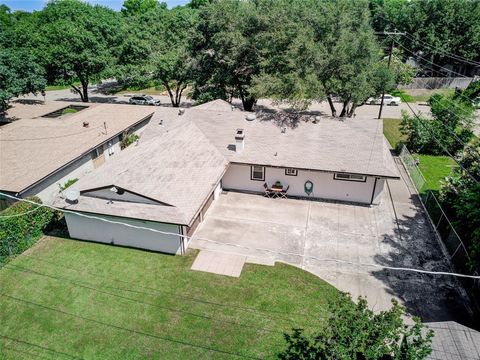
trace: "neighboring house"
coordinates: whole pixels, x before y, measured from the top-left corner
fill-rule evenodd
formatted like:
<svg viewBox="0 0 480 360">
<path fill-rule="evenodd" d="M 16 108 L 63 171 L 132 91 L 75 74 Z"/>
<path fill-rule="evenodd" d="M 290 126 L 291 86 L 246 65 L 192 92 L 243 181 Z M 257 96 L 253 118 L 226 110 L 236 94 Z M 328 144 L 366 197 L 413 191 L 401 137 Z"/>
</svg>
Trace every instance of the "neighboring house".
<svg viewBox="0 0 480 360">
<path fill-rule="evenodd" d="M 60 207 L 85 214 L 92 214 L 103 219 L 158 230 L 157 232 L 129 227 L 66 212 L 66 219 L 71 237 L 177 254 L 184 253 L 189 242 L 183 236 L 192 236 L 208 208 L 223 189 L 263 194 L 265 182 L 269 186 L 278 181 L 285 187 L 289 186 L 288 197 L 295 197 L 337 200 L 372 205 L 379 203 L 386 179 L 398 179 L 399 175 L 383 135 L 382 121 L 368 119 L 322 119 L 318 122 L 301 122 L 294 128 L 281 128 L 272 121 L 248 120 L 252 115 L 232 108 L 221 100 L 206 105 L 173 112 L 171 108 L 158 109 L 143 134 L 140 142 L 124 151 L 114 160 L 81 179 L 75 186 L 80 192 L 79 200 L 71 202 L 65 199 L 58 199 L 55 204 Z M 306 182 L 314 186 L 307 192 Z"/>
<path fill-rule="evenodd" d="M 120 151 L 120 142 L 124 134 L 141 131 L 151 118 L 153 112 L 151 107 L 143 106 L 100 104 L 75 104 L 59 102 L 49 102 L 45 103 L 26 104 L 16 103 L 8 112 L 8 116 L 16 120 L 0 128 L 0 191 L 19 197 L 38 195 L 45 203 L 52 203 L 63 185 L 70 179 L 80 178 L 103 164 Z M 1 206 L 5 207 L 9 203 L 4 200 Z"/>
</svg>

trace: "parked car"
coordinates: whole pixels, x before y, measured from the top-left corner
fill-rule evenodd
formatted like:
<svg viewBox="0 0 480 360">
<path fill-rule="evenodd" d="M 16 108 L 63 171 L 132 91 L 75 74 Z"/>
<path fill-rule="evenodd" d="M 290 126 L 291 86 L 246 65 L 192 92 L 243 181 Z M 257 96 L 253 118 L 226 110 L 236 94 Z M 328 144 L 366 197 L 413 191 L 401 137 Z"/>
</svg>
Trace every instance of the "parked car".
<svg viewBox="0 0 480 360">
<path fill-rule="evenodd" d="M 132 96 L 129 100 L 130 105 L 131 104 L 138 105 L 147 105 L 158 106 L 161 104 L 160 100 L 156 99 L 155 100 L 152 96 L 144 95 L 135 95 L 137 96 Z"/>
<path fill-rule="evenodd" d="M 384 105 L 397 106 L 401 103 L 401 98 L 399 97 L 395 97 L 391 95 L 387 94 L 385 94 L 384 97 Z M 380 105 L 381 103 L 381 96 L 377 98 L 370 98 L 367 100 L 367 104 L 374 105 Z"/>
</svg>

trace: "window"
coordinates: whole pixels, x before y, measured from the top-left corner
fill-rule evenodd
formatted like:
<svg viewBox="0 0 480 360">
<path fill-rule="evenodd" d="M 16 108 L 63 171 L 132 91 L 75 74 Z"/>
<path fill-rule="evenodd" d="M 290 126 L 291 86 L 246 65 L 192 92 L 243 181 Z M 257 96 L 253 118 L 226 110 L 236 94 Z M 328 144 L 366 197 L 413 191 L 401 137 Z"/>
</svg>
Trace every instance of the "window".
<svg viewBox="0 0 480 360">
<path fill-rule="evenodd" d="M 339 173 L 335 173 L 334 175 L 334 179 L 336 180 L 353 181 L 362 182 L 366 182 L 366 176 L 364 175 L 353 174 Z"/>
<path fill-rule="evenodd" d="M 286 168 L 285 171 L 285 175 L 290 176 L 297 176 L 298 172 L 298 170 L 296 169 L 290 168 Z"/>
<path fill-rule="evenodd" d="M 257 166 L 253 165 L 255 166 L 251 166 L 251 180 L 264 181 L 265 179 L 265 167 L 261 166 Z"/>
</svg>

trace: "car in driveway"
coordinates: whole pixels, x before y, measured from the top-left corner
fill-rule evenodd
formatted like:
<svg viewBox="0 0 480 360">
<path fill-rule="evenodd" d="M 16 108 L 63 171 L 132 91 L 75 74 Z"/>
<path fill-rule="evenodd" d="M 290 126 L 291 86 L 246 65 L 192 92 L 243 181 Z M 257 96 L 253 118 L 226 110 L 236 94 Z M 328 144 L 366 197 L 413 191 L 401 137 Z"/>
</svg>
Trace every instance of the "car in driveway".
<svg viewBox="0 0 480 360">
<path fill-rule="evenodd" d="M 156 99 L 155 100 L 152 96 L 144 95 L 135 95 L 137 96 L 133 96 L 129 99 L 129 103 L 135 105 L 147 105 L 158 106 L 161 104 L 160 100 Z"/>
<path fill-rule="evenodd" d="M 401 103 L 401 99 L 400 97 L 396 97 L 389 94 L 385 94 L 384 97 L 384 104 L 387 105 L 393 106 L 397 106 Z M 374 105 L 380 105 L 381 103 L 381 95 L 380 97 L 374 98 L 370 98 L 367 100 L 367 104 Z"/>
</svg>

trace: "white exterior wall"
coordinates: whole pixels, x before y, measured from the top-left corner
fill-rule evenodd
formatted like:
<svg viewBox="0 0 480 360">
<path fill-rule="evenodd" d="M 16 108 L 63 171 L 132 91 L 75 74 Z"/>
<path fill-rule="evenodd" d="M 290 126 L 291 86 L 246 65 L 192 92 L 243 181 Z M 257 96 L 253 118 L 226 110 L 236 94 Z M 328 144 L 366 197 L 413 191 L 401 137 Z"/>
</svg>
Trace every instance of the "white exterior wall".
<svg viewBox="0 0 480 360">
<path fill-rule="evenodd" d="M 298 170 L 297 176 L 286 176 L 284 168 L 276 168 L 266 167 L 265 172 L 265 181 L 251 180 L 250 165 L 231 164 L 227 170 L 222 180 L 222 185 L 224 189 L 251 191 L 254 192 L 264 192 L 264 182 L 270 186 L 279 180 L 284 187 L 290 185 L 288 192 L 289 195 L 307 197 L 307 195 L 304 191 L 304 185 L 306 181 L 310 180 L 314 185 L 311 197 L 370 204 L 375 181 L 375 177 L 367 177 L 366 182 L 334 180 L 334 173 L 303 170 Z M 375 192 L 374 199 L 379 199 L 383 186 L 383 180 L 378 178 Z"/>
<path fill-rule="evenodd" d="M 50 204 L 53 202 L 60 191 L 59 185 L 63 185 L 70 179 L 80 178 L 95 169 L 94 168 L 90 153 L 60 171 L 50 176 L 35 186 L 31 188 L 21 195 L 23 197 L 32 196 L 34 195 L 39 196 L 43 203 Z"/>
<path fill-rule="evenodd" d="M 64 185 L 68 180 L 77 178 L 79 179 L 95 169 L 93 164 L 90 152 L 60 171 L 48 177 L 24 193 L 22 193 L 22 197 L 37 195 L 45 204 L 51 204 L 59 193 L 59 185 Z M 118 136 L 103 145 L 105 161 L 109 161 L 113 156 L 121 151 L 120 144 L 120 137 Z M 144 130 L 145 126 L 150 121 L 146 121 L 137 125 L 131 129 L 132 133 L 140 134 Z"/>
<path fill-rule="evenodd" d="M 182 240 L 180 236 L 174 235 L 167 235 L 146 230 L 132 228 L 118 224 L 113 224 L 99 220 L 87 218 L 75 214 L 65 213 L 65 215 L 70 237 L 77 239 L 132 247 L 162 252 L 172 254 L 182 254 Z M 173 224 L 159 223 L 119 217 L 100 215 L 91 215 L 113 221 L 125 223 L 136 226 L 149 228 L 165 232 L 179 234 L 180 230 L 180 226 Z"/>
</svg>

